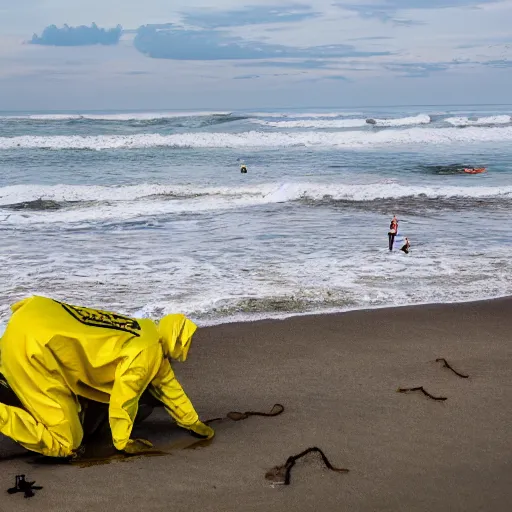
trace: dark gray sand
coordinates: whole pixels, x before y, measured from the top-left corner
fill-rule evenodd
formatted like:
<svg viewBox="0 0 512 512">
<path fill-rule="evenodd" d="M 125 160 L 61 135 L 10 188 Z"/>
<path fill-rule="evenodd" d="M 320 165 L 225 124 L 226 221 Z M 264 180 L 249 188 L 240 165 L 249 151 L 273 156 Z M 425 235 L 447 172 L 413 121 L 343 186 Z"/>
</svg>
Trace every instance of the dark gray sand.
<svg viewBox="0 0 512 512">
<path fill-rule="evenodd" d="M 277 401 L 287 408 L 283 414 L 274 418 L 254 417 L 238 422 L 227 420 L 213 424 L 218 435 L 210 445 L 193 449 L 182 449 L 192 438 L 177 429 L 163 411 L 156 412 L 134 434 L 152 440 L 156 448 L 171 453 L 161 457 L 141 457 L 86 467 L 41 464 L 34 455 L 12 458 L 24 451 L 5 438 L 0 439 L 0 512 L 233 511 L 465 511 L 512 511 L 512 298 L 472 303 L 396 308 L 218 326 L 198 330 L 187 364 L 175 364 L 177 374 L 203 419 L 223 416 L 230 411 L 269 410 Z M 351 469 L 346 475 L 325 470 L 315 454 L 299 461 L 292 471 L 291 486 L 273 485 L 263 477 L 268 470 L 311 445 L 321 447 L 334 465 Z M 5 493 L 20 472 L 45 487 L 30 499 Z M 434 395 L 447 397 L 447 401 L 435 401 L 418 392 L 399 394 L 397 388 L 421 386 Z M 460 378 L 435 359 L 442 357 L 469 379 Z"/>
</svg>

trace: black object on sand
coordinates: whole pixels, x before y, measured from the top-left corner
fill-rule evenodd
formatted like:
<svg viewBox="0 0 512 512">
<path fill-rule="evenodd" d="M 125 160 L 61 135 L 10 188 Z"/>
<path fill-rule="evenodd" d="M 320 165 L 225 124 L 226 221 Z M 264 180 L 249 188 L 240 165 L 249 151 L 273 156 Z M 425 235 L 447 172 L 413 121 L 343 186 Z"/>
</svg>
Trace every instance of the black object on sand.
<svg viewBox="0 0 512 512">
<path fill-rule="evenodd" d="M 422 385 L 418 387 L 408 388 L 398 388 L 398 390 L 397 391 L 401 393 L 405 393 L 413 391 L 420 391 L 425 395 L 431 399 L 439 401 L 444 401 L 448 399 L 445 397 L 438 397 L 431 394 L 424 389 Z"/>
<path fill-rule="evenodd" d="M 443 362 L 443 367 L 445 367 L 449 369 L 458 376 L 462 378 L 469 378 L 469 376 L 461 373 L 457 371 L 443 358 L 438 358 L 437 357 L 436 362 Z"/>
<path fill-rule="evenodd" d="M 16 475 L 15 487 L 9 489 L 6 491 L 10 494 L 14 494 L 19 492 L 23 492 L 25 498 L 29 498 L 34 496 L 34 490 L 40 490 L 44 488 L 41 486 L 35 486 L 35 481 L 31 482 L 27 482 L 24 475 Z"/>
<path fill-rule="evenodd" d="M 274 467 L 265 474 L 265 479 L 272 481 L 276 484 L 280 484 L 289 485 L 291 480 L 291 470 L 299 459 L 312 452 L 319 453 L 326 468 L 335 472 L 346 473 L 350 471 L 347 469 L 334 467 L 321 449 L 317 447 L 311 447 L 294 456 L 290 456 L 287 460 L 284 465 Z"/>
</svg>

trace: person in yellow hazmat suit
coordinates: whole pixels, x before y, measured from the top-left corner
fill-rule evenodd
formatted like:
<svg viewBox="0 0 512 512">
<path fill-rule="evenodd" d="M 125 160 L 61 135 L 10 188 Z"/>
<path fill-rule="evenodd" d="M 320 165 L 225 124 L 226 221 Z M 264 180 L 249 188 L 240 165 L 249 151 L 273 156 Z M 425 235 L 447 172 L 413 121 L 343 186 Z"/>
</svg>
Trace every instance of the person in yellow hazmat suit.
<svg viewBox="0 0 512 512">
<path fill-rule="evenodd" d="M 47 456 L 62 457 L 74 456 L 82 441 L 83 433 L 81 418 L 80 398 L 108 404 L 109 423 L 115 448 L 128 453 L 139 453 L 151 447 L 151 443 L 145 440 L 131 439 L 131 432 L 137 412 L 139 399 L 146 389 L 161 402 L 179 426 L 202 438 L 209 439 L 215 435 L 213 429 L 200 421 L 198 415 L 174 374 L 169 359 L 185 361 L 197 326 L 182 314 L 165 315 L 158 324 L 149 319 L 136 319 L 110 312 L 72 305 L 44 297 L 34 296 L 12 305 L 12 315 L 0 343 L 0 371 L 22 404 L 22 408 L 0 402 L 0 432 L 28 449 Z"/>
</svg>

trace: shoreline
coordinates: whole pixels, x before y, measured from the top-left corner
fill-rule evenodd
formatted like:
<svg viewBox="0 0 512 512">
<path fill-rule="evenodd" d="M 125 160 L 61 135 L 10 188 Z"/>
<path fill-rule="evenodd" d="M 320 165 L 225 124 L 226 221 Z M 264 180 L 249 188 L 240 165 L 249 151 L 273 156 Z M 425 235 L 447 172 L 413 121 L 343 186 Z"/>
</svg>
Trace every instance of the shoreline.
<svg viewBox="0 0 512 512">
<path fill-rule="evenodd" d="M 233 317 L 219 318 L 205 321 L 194 319 L 193 316 L 186 314 L 190 319 L 196 323 L 199 329 L 237 324 L 254 324 L 259 322 L 276 321 L 283 321 L 296 318 L 307 317 L 315 317 L 334 316 L 357 312 L 369 312 L 389 309 L 390 310 L 409 308 L 417 308 L 427 306 L 437 306 L 441 307 L 450 305 L 481 304 L 494 301 L 498 301 L 512 299 L 512 295 L 504 295 L 496 297 L 480 299 L 470 299 L 466 301 L 440 302 L 431 302 L 397 305 L 381 305 L 373 307 L 353 308 L 338 310 L 315 311 L 309 312 L 279 313 L 262 313 L 255 314 L 255 318 L 241 318 Z M 11 314 L 5 320 L 0 318 L 0 337 L 3 333 Z M 137 317 L 137 315 L 130 315 Z"/>
<path fill-rule="evenodd" d="M 188 316 L 198 325 L 198 328 L 203 328 L 214 327 L 224 325 L 252 323 L 267 321 L 281 321 L 301 317 L 341 315 L 356 312 L 368 312 L 385 309 L 410 308 L 416 308 L 426 306 L 443 306 L 463 304 L 477 304 L 512 299 L 512 295 L 506 295 L 489 298 L 477 299 L 470 299 L 461 301 L 445 302 L 426 302 L 410 304 L 392 305 L 381 305 L 372 307 L 352 308 L 347 309 L 304 312 L 282 313 L 261 313 L 261 315 L 273 315 L 271 316 L 263 316 L 256 318 L 239 319 L 235 317 L 231 320 L 227 320 L 220 318 L 211 321 L 195 320 L 192 316 Z"/>
</svg>

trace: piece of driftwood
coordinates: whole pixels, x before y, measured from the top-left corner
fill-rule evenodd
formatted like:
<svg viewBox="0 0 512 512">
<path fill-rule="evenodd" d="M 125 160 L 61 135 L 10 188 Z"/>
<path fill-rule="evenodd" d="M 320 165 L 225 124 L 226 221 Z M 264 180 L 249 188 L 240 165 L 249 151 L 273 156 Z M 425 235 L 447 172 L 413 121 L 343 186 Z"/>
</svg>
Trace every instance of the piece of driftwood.
<svg viewBox="0 0 512 512">
<path fill-rule="evenodd" d="M 443 362 L 443 367 L 445 367 L 449 369 L 458 376 L 462 378 L 469 378 L 469 375 L 466 375 L 461 373 L 457 371 L 443 358 L 438 358 L 437 357 L 436 362 Z"/>
<path fill-rule="evenodd" d="M 398 388 L 397 392 L 404 393 L 415 391 L 420 391 L 428 397 L 434 400 L 441 401 L 443 401 L 447 400 L 447 397 L 437 397 L 431 394 L 424 389 L 422 385 L 418 387 L 408 388 Z"/>
<path fill-rule="evenodd" d="M 320 448 L 316 447 L 310 447 L 296 455 L 288 457 L 284 465 L 274 467 L 265 474 L 265 478 L 277 484 L 289 485 L 291 480 L 291 470 L 299 459 L 312 452 L 319 453 L 325 466 L 330 470 L 337 472 L 344 473 L 350 472 L 348 469 L 334 467 Z"/>
</svg>

